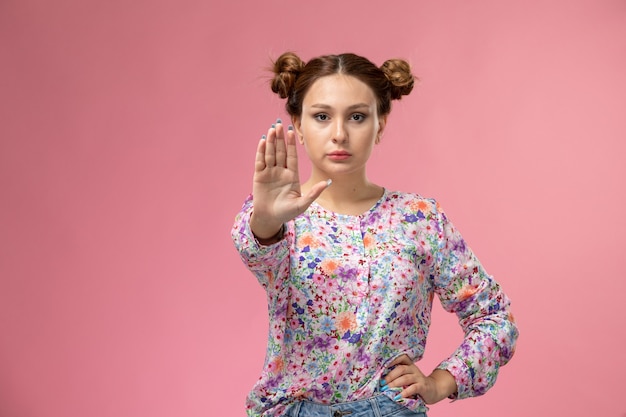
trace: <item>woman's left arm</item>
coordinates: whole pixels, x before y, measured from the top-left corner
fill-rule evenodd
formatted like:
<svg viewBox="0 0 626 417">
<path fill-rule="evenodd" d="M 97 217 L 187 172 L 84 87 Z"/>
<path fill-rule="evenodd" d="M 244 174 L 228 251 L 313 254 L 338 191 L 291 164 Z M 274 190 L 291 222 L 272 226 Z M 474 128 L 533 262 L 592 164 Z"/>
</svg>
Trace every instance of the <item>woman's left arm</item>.
<svg viewBox="0 0 626 417">
<path fill-rule="evenodd" d="M 484 394 L 494 384 L 501 366 L 506 364 L 514 354 L 518 331 L 510 310 L 510 301 L 500 286 L 485 270 L 458 231 L 447 218 L 444 212 L 439 211 L 440 239 L 435 270 L 433 276 L 436 291 L 444 309 L 457 315 L 464 332 L 464 339 L 458 349 L 447 359 L 440 364 L 437 369 L 448 371 L 456 380 L 457 392 L 450 397 L 460 399 Z"/>
</svg>

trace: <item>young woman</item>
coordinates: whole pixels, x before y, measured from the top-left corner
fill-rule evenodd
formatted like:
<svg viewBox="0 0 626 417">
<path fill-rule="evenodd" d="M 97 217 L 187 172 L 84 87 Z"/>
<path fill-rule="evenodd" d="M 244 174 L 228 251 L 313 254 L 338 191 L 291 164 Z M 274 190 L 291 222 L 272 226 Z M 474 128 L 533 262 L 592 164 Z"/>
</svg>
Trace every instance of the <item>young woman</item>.
<svg viewBox="0 0 626 417">
<path fill-rule="evenodd" d="M 379 68 L 366 58 L 351 54 L 321 56 L 305 63 L 293 53 L 284 53 L 275 63 L 272 90 L 287 101 L 285 106 L 293 124 L 286 131 L 279 119 L 258 142 L 252 192 L 236 219 L 231 235 L 242 259 L 267 292 L 270 325 L 266 359 L 262 374 L 247 399 L 248 416 L 426 416 L 427 406 L 446 398 L 459 399 L 483 394 L 494 384 L 500 366 L 506 364 L 513 354 L 518 333 L 509 310 L 510 302 L 498 284 L 489 276 L 435 200 L 410 193 L 391 191 L 368 180 L 365 167 L 372 151 L 384 133 L 392 101 L 410 93 L 415 82 L 409 65 L 404 60 L 388 60 Z M 465 335 L 458 349 L 427 376 L 416 364 L 423 356 L 430 320 L 432 303 L 435 293 L 446 310 L 456 313 Z M 302 143 L 312 166 L 310 178 L 300 185 L 295 141 Z"/>
</svg>

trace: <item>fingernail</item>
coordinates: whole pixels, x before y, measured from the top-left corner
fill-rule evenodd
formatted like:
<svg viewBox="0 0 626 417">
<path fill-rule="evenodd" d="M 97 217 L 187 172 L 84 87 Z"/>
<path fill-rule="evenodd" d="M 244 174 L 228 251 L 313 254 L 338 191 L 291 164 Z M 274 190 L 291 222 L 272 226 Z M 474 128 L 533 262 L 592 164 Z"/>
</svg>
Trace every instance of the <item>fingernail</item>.
<svg viewBox="0 0 626 417">
<path fill-rule="evenodd" d="M 390 389 L 388 385 L 383 385 L 381 388 L 381 392 L 385 392 L 389 390 Z"/>
<path fill-rule="evenodd" d="M 327 182 L 327 187 L 331 185 L 332 183 L 332 179 L 328 179 Z"/>
<path fill-rule="evenodd" d="M 289 125 L 288 128 L 289 131 L 293 131 L 293 129 L 294 129 L 292 125 Z"/>
<path fill-rule="evenodd" d="M 394 401 L 400 401 L 402 398 L 403 397 L 399 394 L 394 397 Z"/>
<path fill-rule="evenodd" d="M 380 381 L 380 385 L 383 386 L 387 385 L 387 383 L 385 379 L 381 379 Z"/>
<path fill-rule="evenodd" d="M 282 121 L 279 117 L 276 121 L 276 124 L 282 123 Z"/>
<path fill-rule="evenodd" d="M 261 139 L 266 140 L 267 136 L 266 138 L 266 135 L 262 135 Z"/>
<path fill-rule="evenodd" d="M 272 123 L 271 128 L 275 128 L 276 127 L 274 123 L 273 125 Z"/>
</svg>

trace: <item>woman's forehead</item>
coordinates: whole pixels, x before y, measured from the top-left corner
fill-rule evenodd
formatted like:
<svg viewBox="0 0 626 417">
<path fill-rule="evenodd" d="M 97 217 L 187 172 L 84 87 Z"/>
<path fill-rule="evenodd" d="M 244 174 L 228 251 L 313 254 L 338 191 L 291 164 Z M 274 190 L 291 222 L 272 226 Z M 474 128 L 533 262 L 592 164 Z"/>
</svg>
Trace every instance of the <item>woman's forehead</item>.
<svg viewBox="0 0 626 417">
<path fill-rule="evenodd" d="M 375 105 L 376 98 L 372 89 L 366 84 L 357 78 L 353 76 L 342 74 L 334 74 L 327 76 L 321 77 L 313 83 L 304 98 L 303 105 L 310 106 L 317 104 L 331 106 L 351 106 L 357 103 L 364 103 L 370 105 Z"/>
</svg>

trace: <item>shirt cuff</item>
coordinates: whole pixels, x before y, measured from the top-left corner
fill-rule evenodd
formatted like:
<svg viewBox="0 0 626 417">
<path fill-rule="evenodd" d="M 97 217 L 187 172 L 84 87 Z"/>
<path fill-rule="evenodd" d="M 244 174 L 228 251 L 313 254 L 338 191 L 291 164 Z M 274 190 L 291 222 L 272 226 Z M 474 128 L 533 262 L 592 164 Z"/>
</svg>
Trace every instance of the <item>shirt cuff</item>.
<svg viewBox="0 0 626 417">
<path fill-rule="evenodd" d="M 449 396 L 449 398 L 454 401 L 458 399 L 468 398 L 472 396 L 471 385 L 470 371 L 464 360 L 454 356 L 442 362 L 437 368 L 450 372 L 456 382 L 457 388 L 457 392 Z"/>
</svg>

